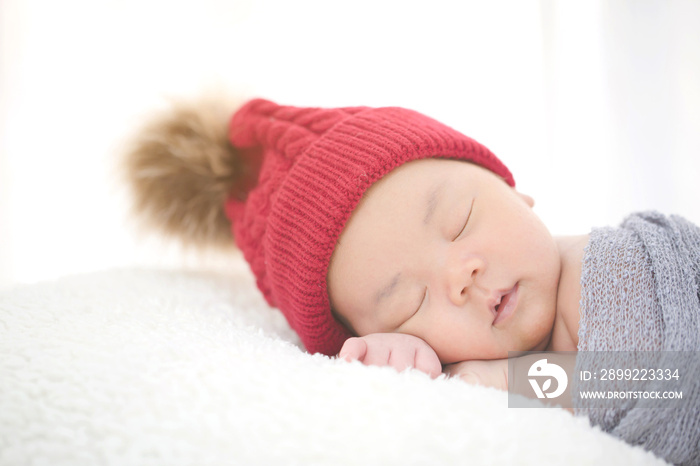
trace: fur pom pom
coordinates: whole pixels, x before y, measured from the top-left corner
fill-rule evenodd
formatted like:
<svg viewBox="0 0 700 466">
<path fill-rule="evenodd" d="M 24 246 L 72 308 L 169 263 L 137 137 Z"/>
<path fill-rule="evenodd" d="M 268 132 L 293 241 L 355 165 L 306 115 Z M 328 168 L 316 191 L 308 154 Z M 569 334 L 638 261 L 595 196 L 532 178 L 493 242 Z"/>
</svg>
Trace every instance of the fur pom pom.
<svg viewBox="0 0 700 466">
<path fill-rule="evenodd" d="M 150 228 L 180 240 L 184 246 L 233 248 L 234 243 L 229 222 L 223 211 L 225 199 L 235 186 L 241 170 L 241 164 L 236 150 L 228 141 L 228 124 L 231 116 L 237 107 L 216 102 L 212 100 L 188 104 L 177 104 L 169 111 L 155 118 L 138 133 L 124 159 L 124 174 L 132 192 L 134 213 Z"/>
</svg>

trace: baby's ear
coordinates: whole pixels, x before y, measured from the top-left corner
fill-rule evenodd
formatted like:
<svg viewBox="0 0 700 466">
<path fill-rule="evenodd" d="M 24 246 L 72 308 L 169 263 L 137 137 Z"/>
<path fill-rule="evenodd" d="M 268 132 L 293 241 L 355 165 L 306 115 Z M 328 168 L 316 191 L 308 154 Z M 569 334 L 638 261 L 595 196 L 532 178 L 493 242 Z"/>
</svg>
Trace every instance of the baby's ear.
<svg viewBox="0 0 700 466">
<path fill-rule="evenodd" d="M 516 193 L 524 200 L 526 204 L 528 204 L 531 208 L 534 207 L 534 200 L 531 196 L 518 192 Z"/>
</svg>

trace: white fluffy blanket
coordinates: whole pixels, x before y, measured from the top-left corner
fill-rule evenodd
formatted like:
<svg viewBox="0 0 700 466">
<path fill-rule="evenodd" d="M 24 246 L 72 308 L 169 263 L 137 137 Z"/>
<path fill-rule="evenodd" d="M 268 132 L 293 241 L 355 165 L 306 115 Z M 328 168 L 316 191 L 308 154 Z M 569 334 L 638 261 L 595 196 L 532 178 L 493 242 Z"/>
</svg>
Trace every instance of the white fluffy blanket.
<svg viewBox="0 0 700 466">
<path fill-rule="evenodd" d="M 0 293 L 0 465 L 242 465 L 533 464 L 664 464 L 652 455 L 618 440 L 559 409 L 508 409 L 506 393 L 444 378 L 433 380 L 412 370 L 399 374 L 388 368 L 366 367 L 303 352 L 280 313 L 264 304 L 242 260 L 231 273 L 153 270 L 112 270 L 10 289 Z"/>
</svg>

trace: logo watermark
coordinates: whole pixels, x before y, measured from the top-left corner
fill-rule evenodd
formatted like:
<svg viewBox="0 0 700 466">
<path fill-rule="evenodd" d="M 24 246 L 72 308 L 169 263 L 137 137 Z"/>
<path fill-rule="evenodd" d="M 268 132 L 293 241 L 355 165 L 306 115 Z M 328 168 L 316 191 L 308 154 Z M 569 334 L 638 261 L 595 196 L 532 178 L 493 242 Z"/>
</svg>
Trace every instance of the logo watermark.
<svg viewBox="0 0 700 466">
<path fill-rule="evenodd" d="M 681 408 L 690 406 L 690 395 L 698 393 L 700 381 L 700 352 L 523 352 L 509 353 L 508 368 L 508 407 L 537 407 L 592 408 L 638 407 L 645 408 Z"/>
<path fill-rule="evenodd" d="M 547 359 L 540 359 L 531 365 L 528 371 L 529 382 L 532 387 L 534 392 L 539 399 L 550 398 L 556 398 L 563 394 L 568 384 L 568 377 L 565 370 L 560 366 L 554 363 L 549 363 Z M 552 386 L 552 380 L 556 381 L 553 391 L 548 391 Z M 538 379 L 544 379 L 541 386 Z"/>
</svg>

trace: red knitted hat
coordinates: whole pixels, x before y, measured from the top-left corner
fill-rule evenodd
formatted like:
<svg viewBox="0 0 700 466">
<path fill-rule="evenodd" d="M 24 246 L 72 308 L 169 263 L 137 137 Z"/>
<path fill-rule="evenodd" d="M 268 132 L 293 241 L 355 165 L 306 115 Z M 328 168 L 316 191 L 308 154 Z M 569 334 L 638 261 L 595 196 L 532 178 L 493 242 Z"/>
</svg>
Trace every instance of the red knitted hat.
<svg viewBox="0 0 700 466">
<path fill-rule="evenodd" d="M 259 287 L 269 304 L 280 309 L 309 352 L 333 355 L 338 353 L 344 341 L 352 335 L 331 313 L 326 278 L 332 253 L 343 228 L 366 190 L 374 183 L 397 167 L 412 160 L 434 157 L 468 160 L 489 169 L 514 187 L 514 180 L 508 169 L 483 145 L 432 119 L 408 109 L 359 107 L 330 109 L 281 106 L 259 98 L 247 103 L 233 117 L 230 124 L 230 142 L 241 151 L 244 163 L 253 175 L 252 190 L 228 198 L 225 208 L 238 246 L 251 266 Z"/>
</svg>

